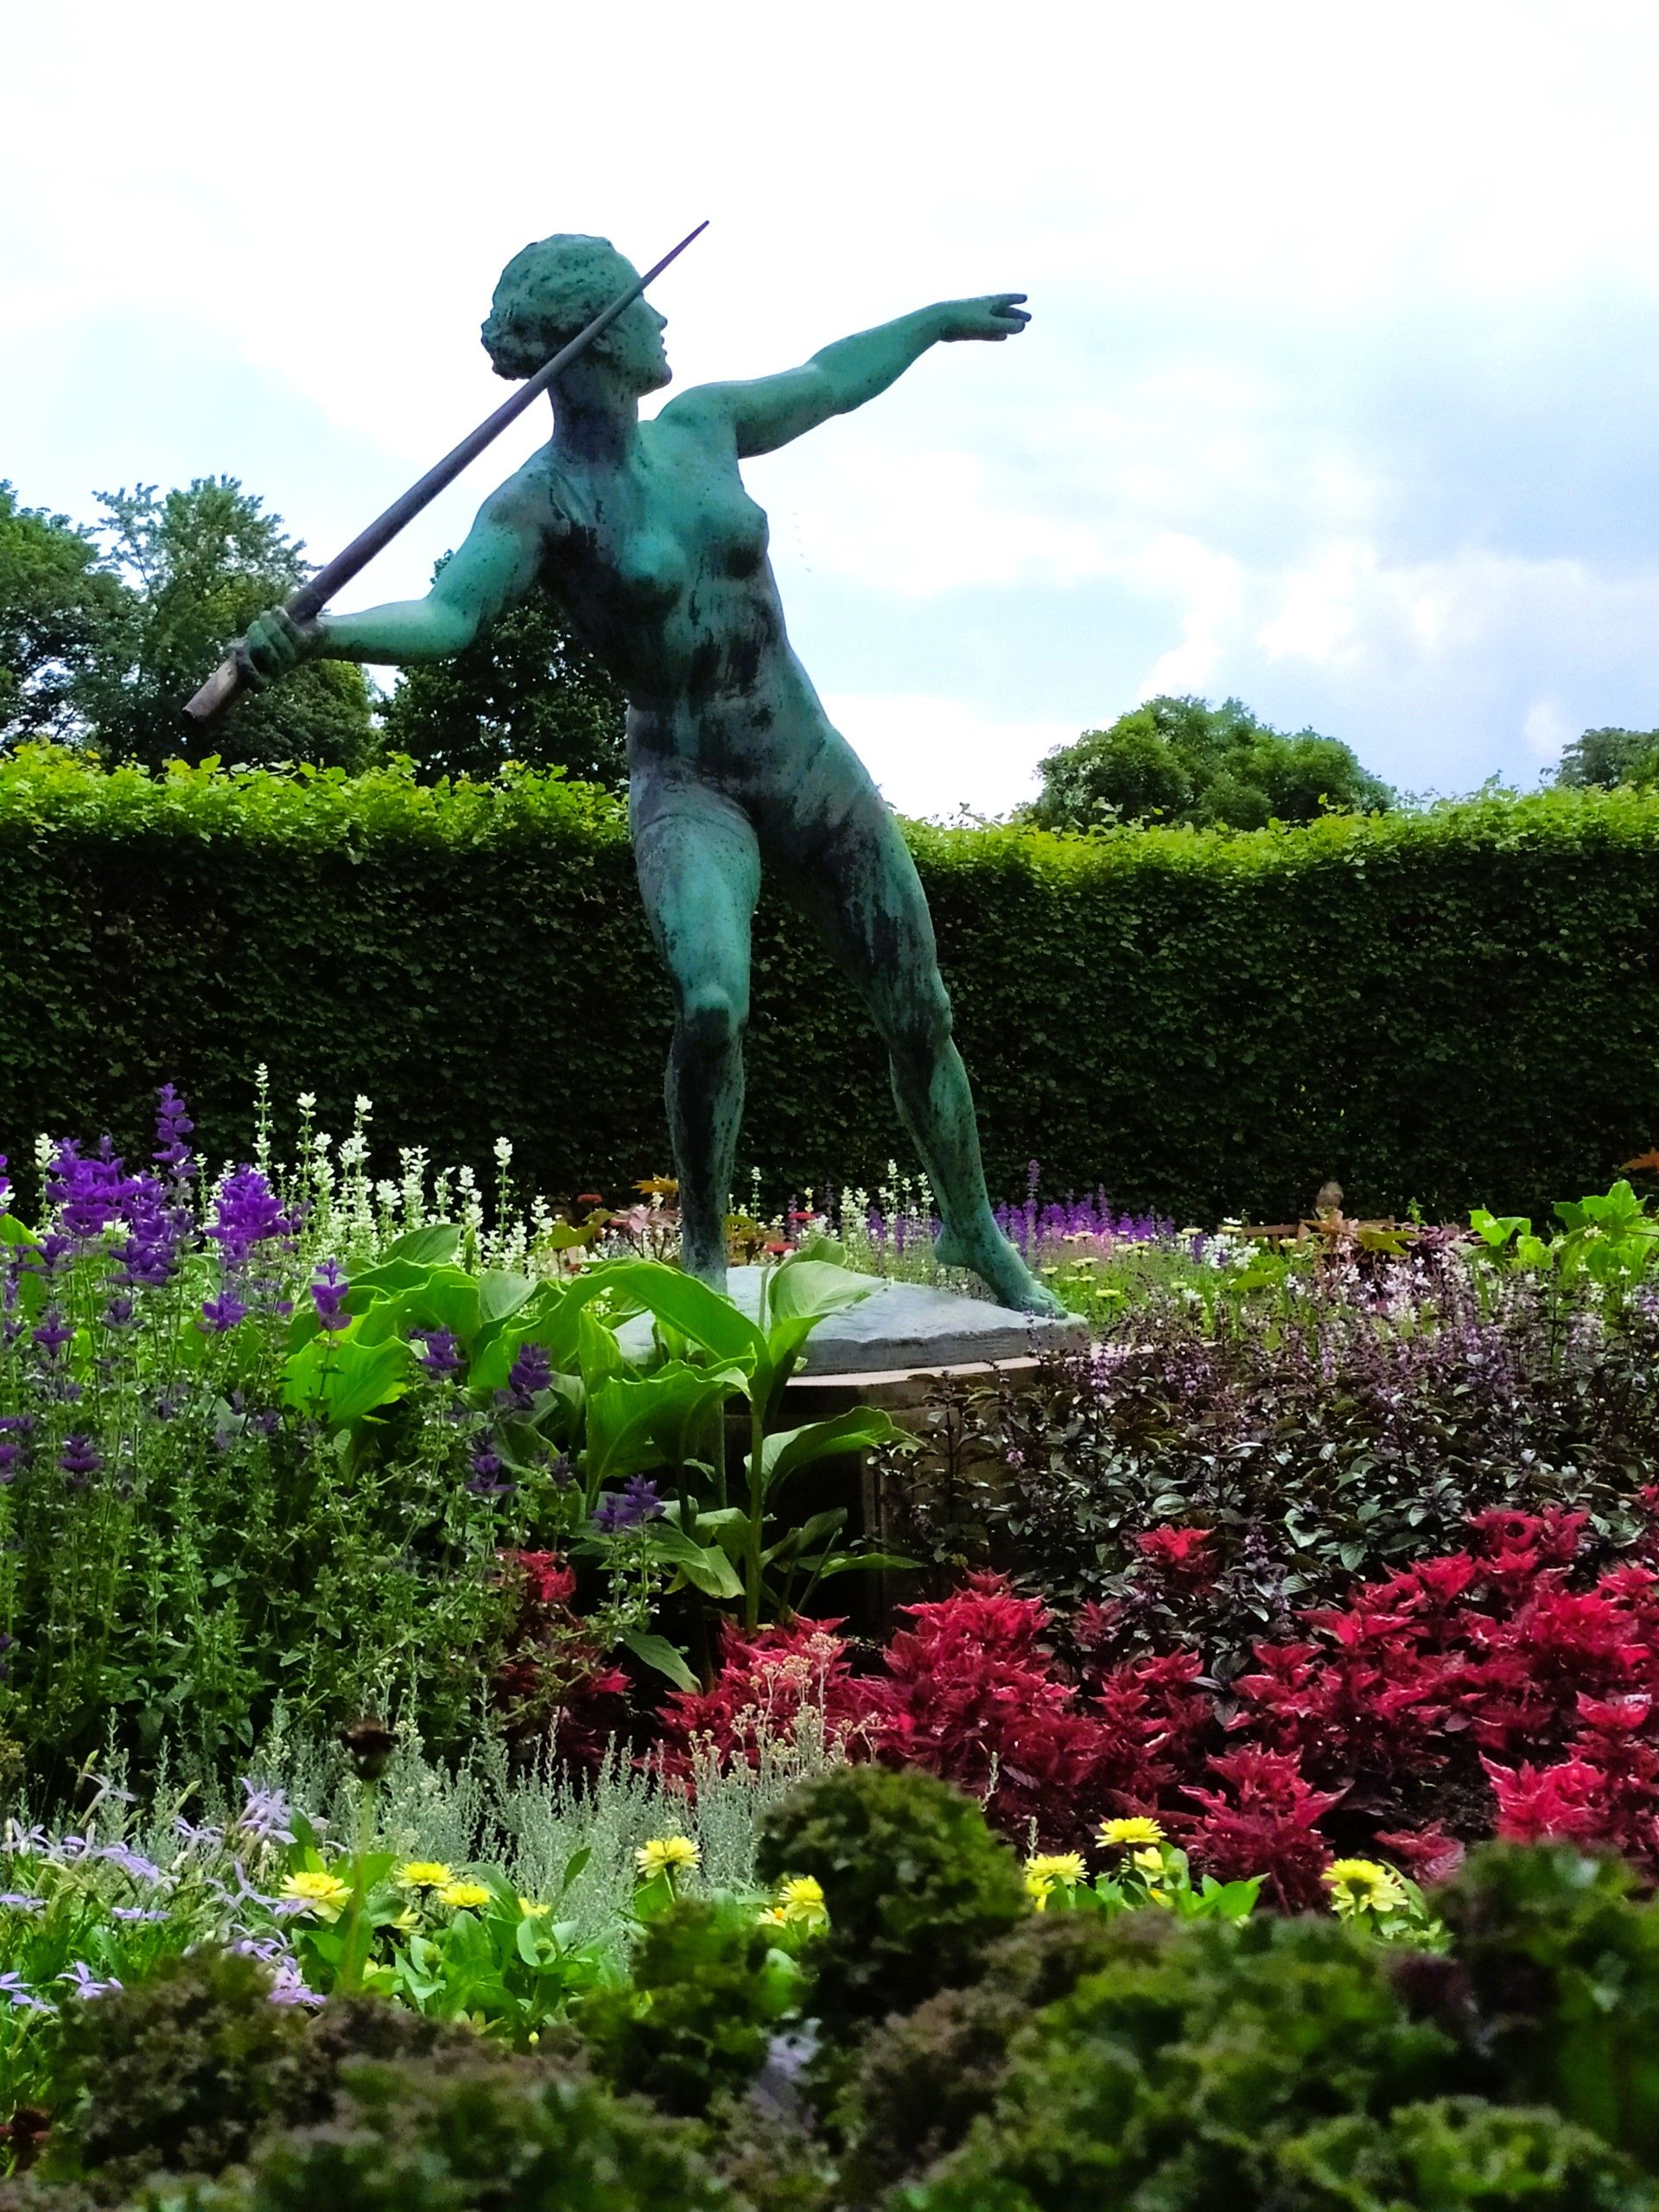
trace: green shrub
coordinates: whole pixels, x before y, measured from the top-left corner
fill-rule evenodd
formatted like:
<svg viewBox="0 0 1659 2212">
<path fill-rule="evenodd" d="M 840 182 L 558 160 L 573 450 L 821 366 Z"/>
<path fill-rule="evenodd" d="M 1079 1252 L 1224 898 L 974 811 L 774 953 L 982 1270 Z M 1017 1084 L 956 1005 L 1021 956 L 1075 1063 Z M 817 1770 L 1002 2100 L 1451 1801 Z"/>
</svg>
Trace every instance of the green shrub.
<svg viewBox="0 0 1659 2212">
<path fill-rule="evenodd" d="M 1472 1853 L 1459 1875 L 1434 1900 L 1453 1939 L 1449 1961 L 1403 1961 L 1401 1980 L 1409 2002 L 1451 2028 L 1468 2052 L 1478 2086 L 1508 2102 L 1546 2101 L 1650 2167 L 1659 2164 L 1659 1907 L 1632 1900 L 1633 1876 L 1619 1862 L 1584 1854 L 1568 1845 L 1493 1844 Z"/>
<path fill-rule="evenodd" d="M 54 2091 L 54 2126 L 38 2169 L 22 2183 L 0 2183 L 0 2207 L 51 2206 L 69 2212 L 83 2202 L 120 2203 L 153 2177 L 215 2176 L 245 2159 L 264 2129 L 322 2120 L 331 2108 L 341 2067 L 354 2058 L 412 2059 L 475 2048 L 474 2034 L 372 1999 L 342 2000 L 316 2013 L 271 2001 L 270 1972 L 250 1956 L 205 1949 L 165 1959 L 143 1980 L 66 2009 L 59 2079 Z"/>
<path fill-rule="evenodd" d="M 647 1922 L 634 1952 L 628 1986 L 594 1991 L 581 2005 L 577 2023 L 601 2075 L 614 2087 L 643 2094 L 674 2114 L 701 2116 L 719 2092 L 740 2090 L 753 2079 L 765 2061 L 770 2037 L 795 1997 L 798 1976 L 791 1961 L 773 1955 L 770 1937 L 749 1904 L 679 1898 Z"/>
<path fill-rule="evenodd" d="M 117 2204 L 142 2180 L 156 2173 L 214 2175 L 245 2158 L 262 2125 L 315 2115 L 327 2107 L 325 2082 L 307 2049 L 308 2018 L 302 2009 L 271 2004 L 270 1973 L 251 1957 L 204 1951 L 166 1959 L 144 1980 L 70 2008 L 65 2014 L 60 2082 L 53 2101 L 60 2117 L 40 2166 L 43 2179 L 84 2177 L 99 2202 Z"/>
<path fill-rule="evenodd" d="M 1027 1916 L 1028 1908 L 1018 1862 L 1008 1847 L 991 1834 L 978 1805 L 950 1786 L 918 1771 L 850 1764 L 813 1778 L 763 1817 L 757 1845 L 757 1872 L 767 1883 L 794 1874 L 815 1877 L 822 1886 L 830 1923 L 817 1949 L 813 2007 L 831 2038 L 860 2030 L 889 2012 L 908 2010 L 940 1989 L 970 1982 L 979 1974 L 989 1946 Z"/>
<path fill-rule="evenodd" d="M 580 2078 L 480 2049 L 452 2061 L 397 2064 L 360 2060 L 346 2070 L 335 2116 L 326 2125 L 268 2139 L 253 2162 L 247 2212 L 718 2212 L 735 2201 L 701 2159 L 685 2127 Z"/>
<path fill-rule="evenodd" d="M 995 1189 L 1020 1189 L 1033 1149 L 1052 1189 L 1109 1179 L 1116 1199 L 1195 1217 L 1287 1218 L 1333 1173 L 1356 1211 L 1543 1212 L 1659 1135 L 1659 796 L 1566 791 L 1245 834 L 1153 829 L 1076 840 L 1020 828 L 908 832 L 930 897 Z M 207 1156 L 247 1155 L 251 1069 L 267 1060 L 278 1100 L 315 1090 L 323 1127 L 345 1127 L 357 1091 L 374 1098 L 376 1141 L 485 1167 L 498 1131 L 516 1141 L 515 1174 L 553 1194 L 621 1186 L 668 1155 L 660 1094 L 670 1000 L 639 911 L 622 808 L 605 793 L 527 774 L 499 785 L 420 786 L 385 769 L 359 777 L 115 773 L 39 748 L 0 761 L 0 1145 L 16 1161 L 37 1128 L 110 1130 L 138 1152 L 145 1082 L 175 1078 L 190 1096 Z M 876 1179 L 907 1147 L 888 1098 L 883 1056 L 861 1012 L 774 885 L 758 914 L 746 1150 L 779 1191 Z"/>
<path fill-rule="evenodd" d="M 1279 2144 L 1328 2119 L 1420 2100 L 1444 2084 L 1450 2041 L 1429 2024 L 1410 2022 L 1390 1989 L 1376 1949 L 1330 1922 L 1260 1920 L 1236 1928 L 1195 1923 L 1150 1953 L 1129 1948 L 1038 2017 L 1017 2040 L 995 2104 L 931 2178 L 901 2193 L 895 2202 L 920 2212 L 988 2212 L 992 2206 L 1063 2212 L 1100 2202 L 1156 2204 L 1159 2212 L 1220 2212 L 1269 2202 Z"/>
<path fill-rule="evenodd" d="M 942 1990 L 907 2015 L 890 2018 L 872 2032 L 837 2110 L 838 2131 L 845 2145 L 840 2175 L 850 2202 L 878 2202 L 887 2189 L 906 2175 L 920 2172 L 957 2146 L 977 2115 L 991 2109 L 1006 2074 L 1010 2044 L 1035 2012 L 1070 1994 L 1084 1974 L 1100 1969 L 1112 1955 L 1145 1952 L 1168 1937 L 1170 1923 L 1149 1915 L 1110 1918 L 1071 1913 L 1036 1916 L 991 1949 L 982 1977 L 970 1987 Z"/>
<path fill-rule="evenodd" d="M 1465 2098 L 1399 2107 L 1384 2120 L 1357 2116 L 1338 2120 L 1285 2145 L 1274 2212 L 1653 2212 L 1654 2186 L 1595 2135 L 1567 2121 L 1553 2108 L 1514 2108 Z"/>
</svg>

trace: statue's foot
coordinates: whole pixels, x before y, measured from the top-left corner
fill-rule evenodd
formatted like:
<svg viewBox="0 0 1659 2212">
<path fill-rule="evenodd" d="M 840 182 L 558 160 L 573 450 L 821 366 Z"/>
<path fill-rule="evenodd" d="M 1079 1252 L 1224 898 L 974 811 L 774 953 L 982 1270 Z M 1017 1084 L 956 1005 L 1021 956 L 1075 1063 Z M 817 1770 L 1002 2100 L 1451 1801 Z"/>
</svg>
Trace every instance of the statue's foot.
<svg viewBox="0 0 1659 2212">
<path fill-rule="evenodd" d="M 1061 1300 L 1034 1278 L 1016 1250 L 992 1223 L 982 1231 L 963 1235 L 947 1226 L 935 1243 L 934 1256 L 940 1266 L 965 1268 L 976 1274 L 998 1305 L 1040 1318 L 1067 1319 L 1068 1310 Z"/>
</svg>

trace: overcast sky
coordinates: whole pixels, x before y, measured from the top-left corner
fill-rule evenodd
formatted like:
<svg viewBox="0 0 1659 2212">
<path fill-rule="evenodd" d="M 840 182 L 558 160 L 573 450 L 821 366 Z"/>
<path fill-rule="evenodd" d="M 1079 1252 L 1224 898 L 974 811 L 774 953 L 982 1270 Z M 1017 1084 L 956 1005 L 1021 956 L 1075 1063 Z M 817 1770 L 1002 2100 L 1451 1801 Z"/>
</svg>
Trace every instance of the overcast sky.
<svg viewBox="0 0 1659 2212">
<path fill-rule="evenodd" d="M 526 239 L 560 229 L 603 232 L 643 264 L 705 214 L 713 227 L 659 285 L 677 384 L 761 372 L 931 298 L 1020 287 L 1035 320 L 1009 345 L 939 348 L 880 402 L 751 467 L 799 652 L 842 727 L 906 809 L 1000 810 L 1026 793 L 1041 752 L 1161 690 L 1241 697 L 1268 721 L 1345 738 L 1370 766 L 1408 789 L 1466 790 L 1495 773 L 1526 783 L 1586 725 L 1659 726 L 1659 9 L 1580 0 L 1205 4 L 868 4 L 798 11 L 766 0 L 410 8 L 365 0 L 283 14 L 173 0 L 10 9 L 0 33 L 0 468 L 25 499 L 90 518 L 93 488 L 230 471 L 261 493 L 323 559 L 502 396 L 476 339 L 499 264 Z M 353 604 L 419 589 L 486 491 L 545 433 L 520 424 L 353 588 Z"/>
</svg>

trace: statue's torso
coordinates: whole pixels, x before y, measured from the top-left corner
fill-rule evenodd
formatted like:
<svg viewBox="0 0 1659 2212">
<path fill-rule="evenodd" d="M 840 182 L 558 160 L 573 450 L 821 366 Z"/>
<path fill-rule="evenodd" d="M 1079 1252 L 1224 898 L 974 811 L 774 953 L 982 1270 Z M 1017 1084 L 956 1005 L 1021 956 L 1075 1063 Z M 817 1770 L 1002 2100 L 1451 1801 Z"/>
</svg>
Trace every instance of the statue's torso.
<svg viewBox="0 0 1659 2212">
<path fill-rule="evenodd" d="M 545 579 L 576 635 L 618 678 L 631 701 L 630 742 L 637 759 L 657 754 L 683 760 L 715 778 L 740 783 L 768 766 L 780 709 L 811 691 L 788 648 L 781 607 L 767 557 L 767 518 L 743 486 L 729 434 L 696 410 L 695 392 L 641 429 L 626 466 L 586 467 L 548 451 L 535 461 L 550 512 Z"/>
</svg>

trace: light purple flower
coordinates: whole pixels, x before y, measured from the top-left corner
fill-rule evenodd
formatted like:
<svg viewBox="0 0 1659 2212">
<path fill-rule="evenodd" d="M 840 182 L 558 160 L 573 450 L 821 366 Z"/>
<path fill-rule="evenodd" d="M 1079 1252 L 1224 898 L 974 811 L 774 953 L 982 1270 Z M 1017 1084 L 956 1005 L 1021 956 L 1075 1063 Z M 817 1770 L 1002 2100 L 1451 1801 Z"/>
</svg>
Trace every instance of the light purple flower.
<svg viewBox="0 0 1659 2212">
<path fill-rule="evenodd" d="M 245 1794 L 245 1803 L 233 1825 L 242 1831 L 263 1842 L 276 1841 L 289 1845 L 296 1840 L 288 1824 L 292 1815 L 285 1794 L 280 1788 L 259 1789 L 250 1778 L 244 1777 L 239 1781 Z"/>
<path fill-rule="evenodd" d="M 86 1999 L 91 1999 L 123 1988 L 123 1983 L 112 1977 L 99 1979 L 86 1962 L 78 1961 L 73 1963 L 66 1973 L 57 1977 L 59 1980 L 72 1983 L 75 1994 Z"/>
<path fill-rule="evenodd" d="M 44 2012 L 52 2008 L 24 1984 L 20 1973 L 16 1969 L 0 1973 L 0 1993 L 14 2008 Z"/>
</svg>

